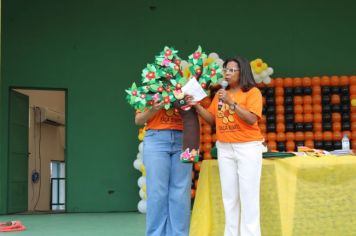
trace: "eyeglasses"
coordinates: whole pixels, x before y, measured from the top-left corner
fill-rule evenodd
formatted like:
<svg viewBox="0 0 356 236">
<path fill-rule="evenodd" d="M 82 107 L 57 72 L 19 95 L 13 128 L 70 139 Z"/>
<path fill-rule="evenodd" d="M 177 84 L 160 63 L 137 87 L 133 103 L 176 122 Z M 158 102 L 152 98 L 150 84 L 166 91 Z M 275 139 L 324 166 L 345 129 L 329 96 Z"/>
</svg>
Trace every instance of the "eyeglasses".
<svg viewBox="0 0 356 236">
<path fill-rule="evenodd" d="M 232 68 L 224 68 L 223 71 L 224 73 L 231 72 L 229 73 L 234 73 L 238 71 L 240 71 L 240 69 Z"/>
</svg>

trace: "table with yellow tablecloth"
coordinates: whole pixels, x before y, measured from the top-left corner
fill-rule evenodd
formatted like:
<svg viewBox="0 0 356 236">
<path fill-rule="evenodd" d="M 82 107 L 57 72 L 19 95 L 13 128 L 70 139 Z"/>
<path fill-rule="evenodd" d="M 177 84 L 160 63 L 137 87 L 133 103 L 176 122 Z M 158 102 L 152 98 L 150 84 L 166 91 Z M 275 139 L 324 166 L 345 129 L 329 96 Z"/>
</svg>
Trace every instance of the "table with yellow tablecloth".
<svg viewBox="0 0 356 236">
<path fill-rule="evenodd" d="M 263 236 L 356 236 L 356 156 L 325 156 L 317 158 L 313 157 L 296 156 L 282 159 L 264 159 L 263 164 L 261 182 L 261 228 Z M 218 164 L 216 160 L 206 160 L 202 163 L 192 215 L 190 231 L 190 236 L 222 236 L 224 231 L 224 211 L 222 201 Z"/>
</svg>

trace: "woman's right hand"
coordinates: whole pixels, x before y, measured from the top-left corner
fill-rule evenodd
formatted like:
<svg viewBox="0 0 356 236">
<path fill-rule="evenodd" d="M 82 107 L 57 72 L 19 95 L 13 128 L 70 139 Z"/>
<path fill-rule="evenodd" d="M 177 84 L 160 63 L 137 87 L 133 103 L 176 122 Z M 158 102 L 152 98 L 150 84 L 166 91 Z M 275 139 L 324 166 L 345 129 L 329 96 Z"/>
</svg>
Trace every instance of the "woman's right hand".
<svg viewBox="0 0 356 236">
<path fill-rule="evenodd" d="M 195 98 L 191 95 L 186 95 L 185 97 L 185 101 L 187 105 L 193 106 L 197 104 L 197 103 L 193 101 L 194 99 Z"/>
</svg>

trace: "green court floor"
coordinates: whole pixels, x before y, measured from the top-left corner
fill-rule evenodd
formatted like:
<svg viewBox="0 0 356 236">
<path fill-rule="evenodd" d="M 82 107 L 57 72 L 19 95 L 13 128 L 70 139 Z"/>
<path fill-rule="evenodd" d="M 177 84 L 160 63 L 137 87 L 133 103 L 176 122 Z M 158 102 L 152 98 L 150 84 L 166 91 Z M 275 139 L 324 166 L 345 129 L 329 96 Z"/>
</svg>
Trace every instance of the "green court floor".
<svg viewBox="0 0 356 236">
<path fill-rule="evenodd" d="M 99 236 L 145 236 L 145 215 L 138 213 L 58 213 L 56 214 L 37 214 L 25 215 L 21 214 L 17 215 L 0 215 L 0 221 L 20 220 L 27 227 L 26 231 L 6 233 L 0 233 L 0 235 L 9 236 L 15 235 L 28 236 Z"/>
</svg>

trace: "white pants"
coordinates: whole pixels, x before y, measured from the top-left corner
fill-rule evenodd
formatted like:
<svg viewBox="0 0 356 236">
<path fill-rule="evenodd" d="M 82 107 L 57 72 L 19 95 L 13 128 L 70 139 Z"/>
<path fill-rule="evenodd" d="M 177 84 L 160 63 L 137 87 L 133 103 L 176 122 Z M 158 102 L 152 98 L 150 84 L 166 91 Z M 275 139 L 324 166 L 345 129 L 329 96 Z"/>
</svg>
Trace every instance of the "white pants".
<svg viewBox="0 0 356 236">
<path fill-rule="evenodd" d="M 225 231 L 224 236 L 261 236 L 260 223 L 260 182 L 262 163 L 262 150 L 263 144 L 259 141 L 241 143 L 223 143 L 218 141 L 216 145 L 218 150 L 218 160 L 221 183 L 222 191 L 222 195 L 225 213 Z"/>
</svg>

